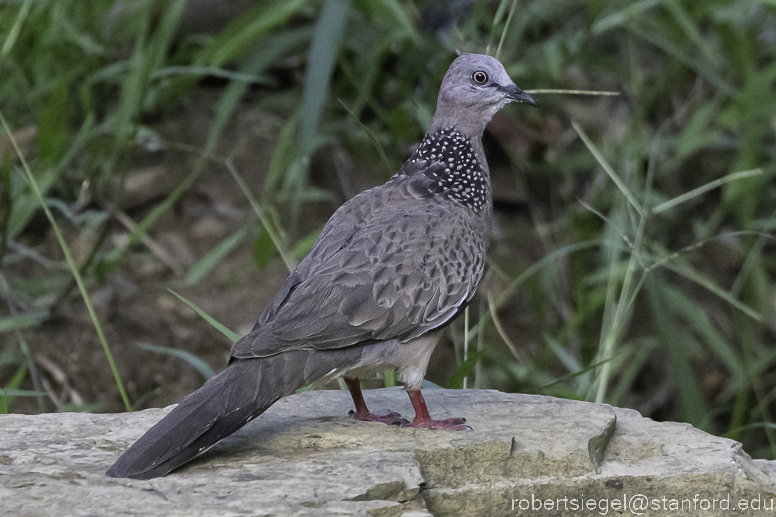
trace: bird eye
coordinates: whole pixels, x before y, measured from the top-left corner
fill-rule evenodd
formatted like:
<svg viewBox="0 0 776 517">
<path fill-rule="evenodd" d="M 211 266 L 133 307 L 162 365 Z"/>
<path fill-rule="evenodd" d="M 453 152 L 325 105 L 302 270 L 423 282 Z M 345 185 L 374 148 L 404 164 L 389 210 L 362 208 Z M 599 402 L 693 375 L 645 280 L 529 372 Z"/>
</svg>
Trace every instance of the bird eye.
<svg viewBox="0 0 776 517">
<path fill-rule="evenodd" d="M 488 76 L 486 72 L 482 71 L 475 71 L 472 76 L 472 78 L 476 83 L 481 84 L 485 84 L 488 80 Z"/>
</svg>

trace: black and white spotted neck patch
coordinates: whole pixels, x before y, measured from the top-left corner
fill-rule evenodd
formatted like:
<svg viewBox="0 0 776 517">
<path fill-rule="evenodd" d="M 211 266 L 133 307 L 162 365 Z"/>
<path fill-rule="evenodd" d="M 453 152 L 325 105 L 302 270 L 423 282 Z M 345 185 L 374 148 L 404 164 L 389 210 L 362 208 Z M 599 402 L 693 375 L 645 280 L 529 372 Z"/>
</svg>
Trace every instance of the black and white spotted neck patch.
<svg viewBox="0 0 776 517">
<path fill-rule="evenodd" d="M 427 134 L 410 158 L 407 163 L 421 163 L 430 165 L 422 172 L 434 183 L 430 190 L 434 194 L 443 195 L 456 202 L 466 206 L 478 213 L 486 206 L 489 187 L 482 167 L 475 155 L 470 140 L 454 129 L 444 129 Z"/>
</svg>

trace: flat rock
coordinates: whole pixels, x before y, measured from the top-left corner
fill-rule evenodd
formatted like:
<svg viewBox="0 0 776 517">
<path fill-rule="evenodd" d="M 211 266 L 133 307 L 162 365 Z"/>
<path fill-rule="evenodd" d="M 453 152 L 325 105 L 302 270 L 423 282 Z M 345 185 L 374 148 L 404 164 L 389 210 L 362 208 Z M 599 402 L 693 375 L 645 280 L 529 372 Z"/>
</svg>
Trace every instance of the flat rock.
<svg viewBox="0 0 776 517">
<path fill-rule="evenodd" d="M 0 415 L 0 513 L 4 516 L 162 515 L 167 516 L 369 515 L 373 516 L 622 515 L 756 515 L 773 512 L 776 489 L 776 462 L 750 459 L 736 441 L 712 436 L 683 423 L 657 423 L 631 410 L 541 396 L 510 394 L 487 390 L 423 390 L 433 418 L 465 417 L 473 432 L 432 431 L 356 421 L 346 416 L 352 404 L 346 391 L 311 391 L 288 397 L 198 459 L 166 477 L 149 481 L 107 478 L 103 473 L 133 441 L 160 419 L 170 408 L 120 414 L 86 414 Z M 400 388 L 370 390 L 364 394 L 372 412 L 398 411 L 407 416 L 413 415 L 408 399 Z"/>
</svg>

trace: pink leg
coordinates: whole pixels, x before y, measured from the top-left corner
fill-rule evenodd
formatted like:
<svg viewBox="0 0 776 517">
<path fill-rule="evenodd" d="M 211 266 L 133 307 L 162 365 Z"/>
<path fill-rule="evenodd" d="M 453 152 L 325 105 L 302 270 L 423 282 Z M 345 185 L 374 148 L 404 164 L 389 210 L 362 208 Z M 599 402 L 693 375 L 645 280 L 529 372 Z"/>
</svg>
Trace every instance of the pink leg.
<svg viewBox="0 0 776 517">
<path fill-rule="evenodd" d="M 400 414 L 394 412 L 384 415 L 374 415 L 368 409 L 363 396 L 360 386 L 360 381 L 357 379 L 347 379 L 346 377 L 345 382 L 353 399 L 356 409 L 349 412 L 349 416 L 362 421 L 366 421 L 381 422 L 390 425 L 403 425 L 409 421 L 400 417 Z"/>
<path fill-rule="evenodd" d="M 473 429 L 469 426 L 465 425 L 465 418 L 454 418 L 443 420 L 433 420 L 430 416 L 424 399 L 419 389 L 410 389 L 405 387 L 415 411 L 415 417 L 411 423 L 402 424 L 402 427 L 408 427 L 425 428 L 435 430 L 445 430 L 468 431 Z"/>
</svg>

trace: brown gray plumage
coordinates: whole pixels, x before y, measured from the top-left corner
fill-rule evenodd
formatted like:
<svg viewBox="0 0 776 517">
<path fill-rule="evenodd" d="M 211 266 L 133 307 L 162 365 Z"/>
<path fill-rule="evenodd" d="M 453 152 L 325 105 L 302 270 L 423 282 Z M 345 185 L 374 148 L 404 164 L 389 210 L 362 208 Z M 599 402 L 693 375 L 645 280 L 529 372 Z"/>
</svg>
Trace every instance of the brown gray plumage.
<svg viewBox="0 0 776 517">
<path fill-rule="evenodd" d="M 491 225 L 492 199 L 488 168 L 480 140 L 486 124 L 504 104 L 514 101 L 536 105 L 536 101 L 513 84 L 500 62 L 490 56 L 466 54 L 453 61 L 440 88 L 437 109 L 426 137 L 400 171 L 385 184 L 357 195 L 333 213 L 310 253 L 286 281 L 249 334 L 232 345 L 230 365 L 182 403 L 143 436 L 109 469 L 108 476 L 147 479 L 164 475 L 198 455 L 257 416 L 282 397 L 322 377 L 344 376 L 353 396 L 358 419 L 437 429 L 467 430 L 463 419 L 431 420 L 419 389 L 431 354 L 443 329 L 463 310 L 473 296 L 483 272 Z M 360 391 L 358 377 L 397 367 L 417 413 L 411 423 L 394 414 L 382 416 L 369 414 Z"/>
</svg>

